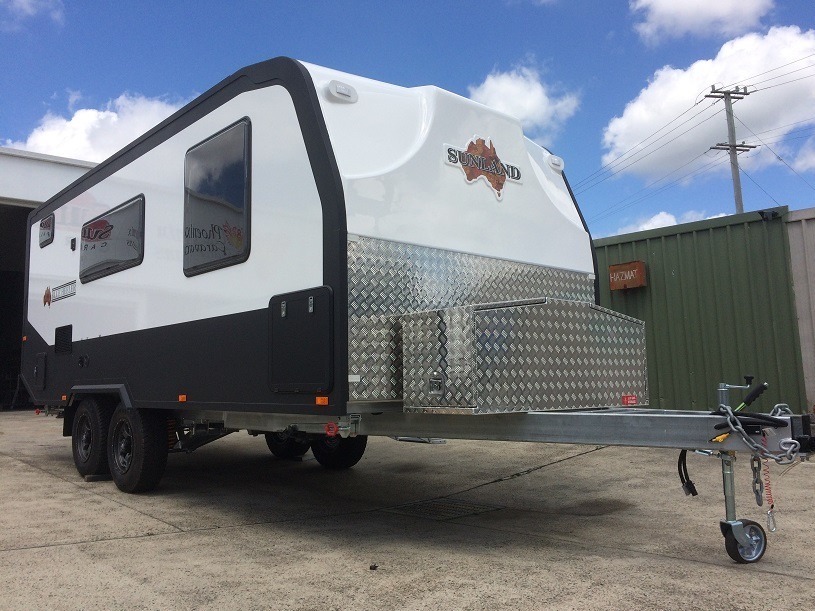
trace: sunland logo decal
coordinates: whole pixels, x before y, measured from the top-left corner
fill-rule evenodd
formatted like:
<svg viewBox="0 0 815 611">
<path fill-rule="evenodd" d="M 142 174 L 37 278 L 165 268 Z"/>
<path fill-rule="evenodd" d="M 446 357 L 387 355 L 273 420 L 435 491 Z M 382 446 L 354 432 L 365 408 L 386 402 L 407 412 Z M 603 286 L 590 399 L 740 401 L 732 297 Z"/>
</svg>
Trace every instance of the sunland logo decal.
<svg viewBox="0 0 815 611">
<path fill-rule="evenodd" d="M 505 183 L 509 181 L 517 183 L 521 183 L 521 171 L 517 166 L 502 162 L 498 156 L 494 145 L 489 138 L 474 136 L 469 142 L 464 150 L 448 144 L 444 145 L 447 164 L 461 167 L 469 184 L 481 178 L 490 186 L 498 199 L 502 198 Z"/>
<path fill-rule="evenodd" d="M 109 239 L 111 235 L 113 227 L 105 218 L 101 218 L 84 226 L 82 230 L 82 242 L 94 242 L 103 241 Z"/>
</svg>

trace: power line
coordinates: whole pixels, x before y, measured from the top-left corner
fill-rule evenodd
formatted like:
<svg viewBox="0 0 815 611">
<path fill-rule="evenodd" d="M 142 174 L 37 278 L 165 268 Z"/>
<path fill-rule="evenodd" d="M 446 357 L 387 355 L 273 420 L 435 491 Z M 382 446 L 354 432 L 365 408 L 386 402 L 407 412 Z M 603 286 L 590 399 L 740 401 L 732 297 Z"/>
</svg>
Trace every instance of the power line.
<svg viewBox="0 0 815 611">
<path fill-rule="evenodd" d="M 758 91 L 762 91 L 815 77 L 811 74 L 747 91 L 747 88 L 725 91 L 731 87 L 780 70 L 815 56 L 813 53 L 735 82 L 725 88 L 711 88 L 712 95 L 706 95 L 718 99 L 678 125 L 663 133 L 669 127 L 687 114 L 701 102 L 700 100 L 639 142 L 575 184 L 575 194 L 582 194 L 645 159 L 724 111 L 728 111 L 730 143 L 711 148 L 726 147 L 731 151 L 731 166 L 736 152 L 756 147 L 751 143 L 735 144 L 735 131 L 733 126 L 732 101 Z M 605 209 L 589 219 L 593 221 L 605 218 L 661 193 L 677 184 L 706 172 L 723 163 L 726 159 L 718 159 L 689 172 L 662 186 L 655 191 L 629 202 L 639 194 L 649 190 L 699 159 L 703 153 Z M 727 107 L 700 121 L 676 136 L 672 140 L 654 148 L 658 142 L 692 121 L 716 104 L 719 99 L 724 99 Z M 752 83 L 751 87 L 779 80 L 802 71 L 815 68 L 815 64 L 810 64 Z M 740 192 L 739 174 L 743 174 L 777 204 L 776 200 L 744 170 L 739 168 L 737 159 L 733 171 L 734 193 L 737 184 Z M 811 188 L 815 188 L 800 175 L 763 140 L 736 117 L 753 136 Z M 772 143 L 809 137 L 809 135 L 790 138 L 790 134 L 809 134 L 815 126 L 784 133 Z M 775 132 L 791 126 L 809 122 L 815 117 L 804 119 L 758 133 L 764 134 Z M 737 194 L 737 212 L 739 198 Z"/>
<path fill-rule="evenodd" d="M 751 76 L 746 78 L 741 79 L 723 87 L 723 88 L 728 89 L 738 84 L 745 82 L 772 72 L 807 59 L 811 57 L 815 57 L 815 53 L 813 53 L 808 55 L 779 66 L 757 74 Z"/>
<path fill-rule="evenodd" d="M 810 64 L 810 65 L 778 75 L 762 81 L 751 83 L 748 85 L 754 87 L 761 84 L 782 78 L 791 74 L 792 74 L 815 67 L 815 64 Z"/>
<path fill-rule="evenodd" d="M 632 160 L 625 165 L 617 169 L 601 179 L 589 185 L 576 189 L 575 194 L 581 194 L 591 189 L 635 164 L 640 162 L 661 149 L 673 143 L 680 137 L 690 132 L 724 111 L 724 108 L 702 120 L 676 136 L 673 140 L 666 142 L 642 156 Z M 655 141 L 652 145 L 656 142 L 674 131 L 714 105 L 715 103 L 709 106 L 678 126 Z"/>
<path fill-rule="evenodd" d="M 646 185 L 640 189 L 608 207 L 600 213 L 604 215 L 615 212 L 618 205 L 639 194 L 652 188 L 672 175 L 691 164 L 706 154 L 708 152 L 706 151 L 701 153 L 686 163 L 680 166 L 668 173 Z"/>
<path fill-rule="evenodd" d="M 815 74 L 806 76 L 784 82 L 753 90 L 753 92 L 763 91 L 803 80 L 815 77 Z"/>
<path fill-rule="evenodd" d="M 574 185 L 576 189 L 580 189 L 586 182 L 593 182 L 593 180 L 598 174 L 602 174 L 623 162 L 624 158 L 654 137 L 669 126 L 689 112 L 702 101 L 700 100 L 658 129 L 609 162 L 603 165 L 591 174 L 577 181 Z M 721 88 L 722 89 L 728 89 L 735 85 L 776 71 L 813 57 L 815 57 L 815 53 L 812 53 L 784 64 L 745 78 L 741 79 Z M 773 80 L 811 67 L 815 67 L 815 64 L 791 71 L 764 81 L 760 81 L 759 84 Z M 709 106 L 701 111 L 669 132 L 661 136 L 655 142 L 671 133 L 706 110 Z M 645 151 L 648 147 L 639 150 L 638 152 Z M 787 83 L 781 83 L 773 86 L 779 86 Z"/>
<path fill-rule="evenodd" d="M 623 153 L 619 155 L 611 161 L 605 164 L 588 176 L 576 182 L 574 187 L 579 187 L 585 183 L 591 181 L 597 174 L 601 174 L 620 164 L 627 155 L 658 134 L 690 111 L 701 102 L 698 101 L 677 116 L 642 140 L 637 143 Z M 707 107 L 670 131 L 658 138 L 646 147 L 638 150 L 638 152 L 642 152 L 652 145 L 702 113 L 713 105 Z"/>
<path fill-rule="evenodd" d="M 815 191 L 815 187 L 811 184 L 793 168 L 773 149 L 768 145 L 759 137 L 738 117 L 734 115 L 735 118 L 755 137 L 768 149 L 775 155 L 775 157 L 785 165 L 808 186 Z"/>
<path fill-rule="evenodd" d="M 762 131 L 756 133 L 759 134 L 765 134 L 773 131 L 777 131 L 782 129 L 803 123 L 807 123 L 815 121 L 815 116 L 802 120 L 782 125 L 777 127 Z M 787 133 L 795 133 L 796 130 Z M 805 129 L 810 129 L 809 127 Z M 812 128 L 815 128 L 813 125 Z"/>
<path fill-rule="evenodd" d="M 771 136 L 769 139 L 762 141 L 757 138 L 753 139 L 746 139 L 745 142 L 749 144 L 753 144 L 757 142 L 768 145 L 797 140 L 808 139 L 815 136 L 815 127 L 809 129 L 799 130 L 785 134 Z M 804 135 L 791 136 L 793 134 L 802 134 Z"/>
<path fill-rule="evenodd" d="M 635 156 L 642 153 L 662 139 L 697 117 L 716 104 L 714 102 L 697 113 L 662 135 L 647 146 L 638 150 L 636 154 L 628 158 L 630 159 L 624 160 L 629 162 L 624 166 L 612 172 L 590 185 L 584 185 L 580 192 L 583 192 L 610 178 L 645 158 L 651 155 L 655 151 L 651 151 L 635 160 Z M 613 163 L 609 164 L 609 168 L 605 171 L 610 172 L 611 167 L 623 162 L 622 156 L 620 156 Z M 680 136 L 683 135 L 692 129 L 703 123 L 711 117 L 703 120 L 698 124 L 683 132 Z M 664 147 L 667 143 L 660 146 L 657 150 Z M 629 149 L 630 153 L 633 149 Z M 652 136 L 657 134 L 655 132 Z M 579 184 L 577 188 L 580 188 Z"/>
<path fill-rule="evenodd" d="M 603 165 L 597 170 L 588 176 L 576 182 L 574 186 L 578 186 L 587 181 L 597 174 L 602 172 L 605 169 L 611 167 L 629 153 L 646 142 L 658 133 L 683 116 L 693 109 L 695 105 L 694 104 L 679 115 L 657 130 L 644 139 L 640 141 L 611 161 Z"/>
<path fill-rule="evenodd" d="M 768 192 L 754 179 L 742 168 L 740 168 L 741 172 L 751 181 L 762 191 L 779 206 L 782 205 Z"/>
<path fill-rule="evenodd" d="M 669 183 L 660 188 L 652 193 L 648 194 L 622 206 L 618 207 L 614 210 L 594 217 L 590 220 L 601 220 L 638 204 L 652 197 L 657 196 L 680 183 L 687 178 L 697 176 L 710 170 L 718 165 L 722 165 L 728 158 L 724 157 L 715 161 Z"/>
<path fill-rule="evenodd" d="M 645 200 L 660 194 L 678 184 L 686 180 L 702 174 L 727 161 L 727 157 L 721 157 L 683 175 L 664 185 L 657 190 L 651 193 L 624 205 L 619 205 L 624 203 L 637 193 L 633 194 L 614 204 L 601 213 L 589 218 L 592 221 L 600 220 L 623 210 L 631 207 Z"/>
</svg>

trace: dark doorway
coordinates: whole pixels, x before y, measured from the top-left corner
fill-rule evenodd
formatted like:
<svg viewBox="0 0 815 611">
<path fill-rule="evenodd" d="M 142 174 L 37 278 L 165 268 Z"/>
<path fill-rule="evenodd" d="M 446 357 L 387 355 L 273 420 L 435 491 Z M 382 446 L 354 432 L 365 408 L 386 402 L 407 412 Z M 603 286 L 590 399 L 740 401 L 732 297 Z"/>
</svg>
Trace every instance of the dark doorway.
<svg viewBox="0 0 815 611">
<path fill-rule="evenodd" d="M 30 212 L 29 208 L 17 206 L 0 205 L 0 409 L 7 409 L 11 404 L 16 390 L 20 365 L 21 343 L 23 319 L 25 259 L 26 245 L 27 217 Z M 27 394 L 22 389 L 17 404 L 27 404 Z"/>
</svg>

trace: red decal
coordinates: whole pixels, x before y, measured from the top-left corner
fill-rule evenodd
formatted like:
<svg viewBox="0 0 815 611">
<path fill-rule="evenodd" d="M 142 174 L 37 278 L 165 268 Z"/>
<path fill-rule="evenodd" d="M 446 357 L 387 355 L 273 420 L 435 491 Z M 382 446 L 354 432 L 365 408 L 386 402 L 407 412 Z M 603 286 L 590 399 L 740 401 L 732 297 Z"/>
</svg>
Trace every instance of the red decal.
<svg viewBox="0 0 815 611">
<path fill-rule="evenodd" d="M 82 242 L 94 242 L 106 240 L 110 238 L 113 227 L 106 219 L 102 218 L 84 226 L 82 230 Z"/>
<path fill-rule="evenodd" d="M 627 406 L 634 406 L 638 404 L 637 395 L 622 395 L 622 405 Z"/>
</svg>

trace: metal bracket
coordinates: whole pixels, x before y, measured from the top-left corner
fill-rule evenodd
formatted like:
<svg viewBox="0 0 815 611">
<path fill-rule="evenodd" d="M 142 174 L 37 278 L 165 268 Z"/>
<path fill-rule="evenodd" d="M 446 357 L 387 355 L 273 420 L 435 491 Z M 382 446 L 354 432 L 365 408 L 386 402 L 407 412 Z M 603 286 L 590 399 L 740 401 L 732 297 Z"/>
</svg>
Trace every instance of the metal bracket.
<svg viewBox="0 0 815 611">
<path fill-rule="evenodd" d="M 357 436 L 362 416 L 359 414 L 351 414 L 339 418 L 338 427 L 338 435 L 344 438 Z"/>
<path fill-rule="evenodd" d="M 750 547 L 753 543 L 751 539 L 747 535 L 744 528 L 743 522 L 739 520 L 735 520 L 731 521 L 720 521 L 720 528 L 723 536 L 726 536 L 728 531 L 731 531 L 738 543 L 745 547 Z"/>
</svg>

